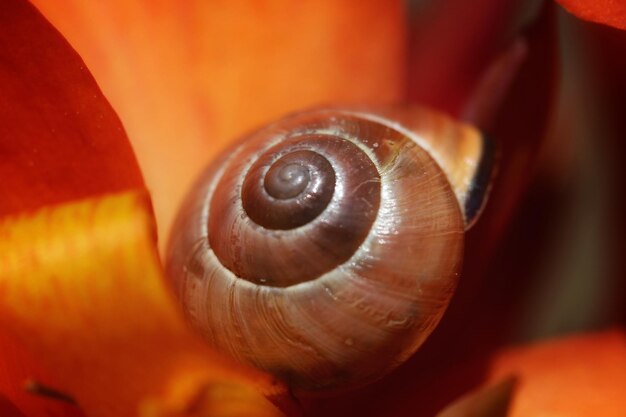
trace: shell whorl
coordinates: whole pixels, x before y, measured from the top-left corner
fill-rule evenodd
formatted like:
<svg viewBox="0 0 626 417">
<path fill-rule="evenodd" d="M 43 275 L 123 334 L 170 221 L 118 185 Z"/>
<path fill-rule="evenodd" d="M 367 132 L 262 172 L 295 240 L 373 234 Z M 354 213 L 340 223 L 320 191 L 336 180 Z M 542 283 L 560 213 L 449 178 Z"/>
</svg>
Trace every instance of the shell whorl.
<svg viewBox="0 0 626 417">
<path fill-rule="evenodd" d="M 209 243 L 221 263 L 238 277 L 254 283 L 268 286 L 285 287 L 316 278 L 347 261 L 363 242 L 377 214 L 380 198 L 380 175 L 368 155 L 353 142 L 328 134 L 303 133 L 291 135 L 260 153 L 255 141 L 246 143 L 222 174 L 213 194 L 221 197 L 212 199 L 208 219 Z M 292 198 L 278 198 L 270 194 L 266 184 L 272 185 L 274 170 L 280 171 L 285 166 L 295 166 L 310 179 Z M 292 192 L 293 186 L 270 187 L 274 192 L 287 189 Z"/>
<path fill-rule="evenodd" d="M 380 377 L 408 358 L 435 327 L 454 292 L 462 260 L 464 216 L 455 191 L 444 171 L 414 137 L 368 113 L 330 109 L 296 114 L 251 134 L 213 163 L 198 182 L 181 211 L 173 231 L 167 262 L 168 274 L 188 320 L 216 349 L 278 375 L 297 389 L 314 390 L 342 388 L 359 385 Z"/>
</svg>

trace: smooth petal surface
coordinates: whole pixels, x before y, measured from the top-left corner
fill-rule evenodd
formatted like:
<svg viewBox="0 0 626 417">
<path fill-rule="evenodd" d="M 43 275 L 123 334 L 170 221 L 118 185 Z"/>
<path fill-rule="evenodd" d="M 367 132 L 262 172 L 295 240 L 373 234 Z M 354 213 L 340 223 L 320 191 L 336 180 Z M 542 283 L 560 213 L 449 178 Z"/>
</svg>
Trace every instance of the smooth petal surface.
<svg viewBox="0 0 626 417">
<path fill-rule="evenodd" d="M 405 85 L 405 19 L 403 1 L 370 0 L 354 3 L 331 0 L 294 2 L 289 0 L 185 1 L 67 1 L 35 0 L 35 4 L 66 37 L 84 59 L 123 121 L 135 149 L 153 199 L 162 245 L 166 239 L 166 233 L 184 194 L 198 173 L 226 143 L 252 128 L 295 110 L 323 103 L 356 102 L 360 103 L 397 101 L 402 97 Z"/>
<path fill-rule="evenodd" d="M 481 77 L 492 62 L 508 45 L 519 30 L 519 16 L 523 10 L 524 6 L 533 3 L 523 0 L 484 0 L 479 3 L 462 0 L 440 0 L 431 2 L 425 2 L 411 12 L 408 84 L 409 96 L 412 101 L 441 109 L 456 117 L 460 116 Z"/>
<path fill-rule="evenodd" d="M 468 393 L 452 403 L 439 413 L 435 417 L 507 417 L 510 406 L 511 399 L 516 385 L 516 379 L 512 376 L 499 382 Z"/>
<path fill-rule="evenodd" d="M 491 380 L 496 381 L 506 375 L 513 374 L 519 376 L 519 386 L 515 392 L 509 417 L 544 416 L 575 417 L 597 416 L 610 417 L 622 417 L 626 408 L 626 332 L 621 329 L 602 333 L 572 337 L 538 344 L 534 346 L 517 348 L 501 354 L 492 362 Z"/>
<path fill-rule="evenodd" d="M 257 415 L 276 416 L 281 414 L 261 393 L 270 396 L 284 394 L 284 388 L 261 373 L 239 367 L 213 353 L 189 332 L 165 287 L 155 245 L 155 236 L 150 205 L 145 195 L 129 193 L 42 209 L 31 215 L 4 218 L 0 223 L 0 326 L 14 334 L 47 369 L 54 371 L 56 388 L 73 396 L 89 416 L 156 416 L 193 415 L 209 410 L 245 410 L 231 415 L 246 415 L 245 409 L 253 409 Z"/>
<path fill-rule="evenodd" d="M 626 30 L 626 3 L 622 0 L 557 0 L 563 7 L 571 13 L 582 19 Z"/>
<path fill-rule="evenodd" d="M 26 1 L 6 0 L 0 6 L 0 115 L 0 216 L 25 210 L 32 210 L 46 204 L 54 204 L 95 195 L 144 186 L 141 174 L 130 145 L 118 119 L 79 57 L 53 27 Z"/>
</svg>

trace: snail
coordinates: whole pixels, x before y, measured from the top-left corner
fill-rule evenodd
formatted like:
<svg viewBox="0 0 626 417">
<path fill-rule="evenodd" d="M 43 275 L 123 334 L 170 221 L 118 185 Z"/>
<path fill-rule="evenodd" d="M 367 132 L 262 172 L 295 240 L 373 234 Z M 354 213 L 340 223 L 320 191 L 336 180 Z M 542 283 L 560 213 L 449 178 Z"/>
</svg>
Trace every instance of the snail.
<svg viewBox="0 0 626 417">
<path fill-rule="evenodd" d="M 174 226 L 166 258 L 167 275 L 189 322 L 219 351 L 272 373 L 297 390 L 308 392 L 342 390 L 378 379 L 411 356 L 438 323 L 454 291 L 462 264 L 464 232 L 476 220 L 487 194 L 494 156 L 487 139 L 476 129 L 429 109 L 418 107 L 391 107 L 382 109 L 317 109 L 290 115 L 245 137 L 209 166 L 190 193 Z"/>
</svg>

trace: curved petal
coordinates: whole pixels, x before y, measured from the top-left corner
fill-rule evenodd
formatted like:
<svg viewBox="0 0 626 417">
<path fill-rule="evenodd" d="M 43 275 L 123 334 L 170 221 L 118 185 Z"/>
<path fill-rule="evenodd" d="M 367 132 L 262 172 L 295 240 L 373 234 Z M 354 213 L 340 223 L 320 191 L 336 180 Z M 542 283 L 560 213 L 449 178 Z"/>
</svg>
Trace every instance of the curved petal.
<svg viewBox="0 0 626 417">
<path fill-rule="evenodd" d="M 515 377 L 507 377 L 501 381 L 476 390 L 471 391 L 455 401 L 440 412 L 436 417 L 507 417 L 511 401 L 517 381 Z"/>
<path fill-rule="evenodd" d="M 16 0 L 2 1 L 0 16 L 0 159 L 0 216 L 25 210 L 33 210 L 47 204 L 54 204 L 95 195 L 144 186 L 141 175 L 132 150 L 118 119 L 79 57 L 53 27 L 27 2 Z"/>
<path fill-rule="evenodd" d="M 490 380 L 496 381 L 506 375 L 513 373 L 519 377 L 519 385 L 514 395 L 510 417 L 549 415 L 568 417 L 581 417 L 595 415 L 610 417 L 623 416 L 626 404 L 626 334 L 623 330 L 615 330 L 602 333 L 571 337 L 510 350 L 500 354 L 492 362 Z"/>
<path fill-rule="evenodd" d="M 626 30 L 626 3 L 622 1 L 617 0 L 557 0 L 563 7 L 571 13 L 582 19 L 615 27 L 621 29 Z"/>
<path fill-rule="evenodd" d="M 26 1 L 5 0 L 0 7 L 0 120 L 0 217 L 21 212 L 35 210 L 42 206 L 132 188 L 143 187 L 142 178 L 131 148 L 118 119 L 79 57 L 53 27 Z M 58 416 L 83 415 L 73 406 L 34 396 L 25 392 L 24 383 L 29 378 L 45 381 L 53 381 L 52 375 L 40 367 L 38 359 L 24 351 L 22 343 L 4 328 L 0 326 L 0 391 L 20 410 L 28 416 Z M 16 283 L 22 278 L 15 276 Z"/>
<path fill-rule="evenodd" d="M 251 409 L 263 416 L 277 416 L 282 414 L 264 397 L 284 395 L 284 387 L 262 373 L 238 366 L 210 351 L 186 326 L 165 286 L 156 249 L 151 209 L 145 194 L 127 193 L 46 208 L 32 214 L 5 218 L 0 225 L 0 325 L 18 337 L 28 349 L 47 369 L 54 370 L 56 388 L 71 395 L 89 416 L 135 416 L 138 409 L 144 416 L 170 416 L 233 409 L 243 415 Z"/>
<path fill-rule="evenodd" d="M 226 143 L 252 128 L 297 109 L 328 102 L 380 102 L 397 101 L 404 92 L 405 40 L 404 9 L 401 1 L 374 0 L 360 1 L 357 8 L 353 3 L 330 0 L 297 2 L 287 0 L 271 1 L 244 1 L 182 2 L 174 0 L 129 2 L 122 0 L 102 2 L 35 0 L 35 4 L 68 39 L 85 60 L 123 121 L 135 149 L 153 199 L 162 245 L 166 240 L 166 233 L 184 194 L 198 173 Z"/>
<path fill-rule="evenodd" d="M 460 0 L 444 0 L 433 2 L 425 2 L 425 6 L 412 10 L 411 17 L 409 55 L 409 97 L 411 101 L 436 107 L 455 116 L 459 116 L 482 76 L 491 63 L 506 47 L 519 27 L 518 19 L 523 7 L 531 2 L 520 0 L 501 1 L 497 0 L 484 0 L 479 3 Z"/>
</svg>

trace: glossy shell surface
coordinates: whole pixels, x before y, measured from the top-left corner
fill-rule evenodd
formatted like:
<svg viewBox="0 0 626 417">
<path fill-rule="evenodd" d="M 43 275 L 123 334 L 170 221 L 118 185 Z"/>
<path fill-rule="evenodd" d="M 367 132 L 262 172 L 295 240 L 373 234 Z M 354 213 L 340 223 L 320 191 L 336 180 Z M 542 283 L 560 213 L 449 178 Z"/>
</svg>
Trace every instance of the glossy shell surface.
<svg viewBox="0 0 626 417">
<path fill-rule="evenodd" d="M 190 194 L 174 228 L 167 258 L 168 274 L 189 322 L 218 350 L 273 373 L 300 390 L 332 390 L 357 386 L 381 377 L 412 355 L 438 323 L 454 291 L 462 264 L 463 240 L 466 223 L 457 185 L 449 179 L 450 168 L 440 166 L 449 153 L 440 150 L 439 162 L 427 148 L 432 139 L 388 120 L 385 115 L 359 110 L 322 109 L 292 115 L 247 136 L 226 152 L 209 167 Z M 479 159 L 472 155 L 476 162 L 468 176 L 475 175 Z"/>
</svg>

